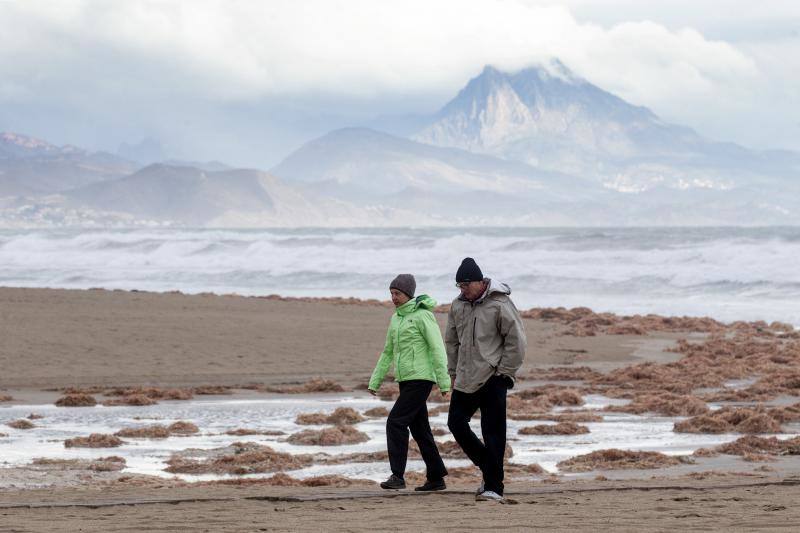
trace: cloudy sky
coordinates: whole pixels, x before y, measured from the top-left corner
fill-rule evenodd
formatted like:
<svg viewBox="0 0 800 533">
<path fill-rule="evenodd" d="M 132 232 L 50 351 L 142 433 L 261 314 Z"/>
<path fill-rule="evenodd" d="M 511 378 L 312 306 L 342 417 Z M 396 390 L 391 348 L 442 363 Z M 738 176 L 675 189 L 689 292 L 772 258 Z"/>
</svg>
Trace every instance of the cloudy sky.
<svg viewBox="0 0 800 533">
<path fill-rule="evenodd" d="M 31 134 L 58 143 L 115 151 L 121 142 L 135 143 L 148 136 L 160 141 L 170 156 L 268 168 L 305 141 L 340 126 L 369 123 L 377 115 L 435 112 L 488 63 L 511 71 L 555 56 L 586 79 L 636 104 L 647 106 L 668 121 L 693 127 L 710 138 L 733 141 L 752 147 L 800 149 L 800 1 L 692 0 L 403 0 L 278 0 L 262 1 L 222 0 L 0 0 L 0 130 Z"/>
</svg>

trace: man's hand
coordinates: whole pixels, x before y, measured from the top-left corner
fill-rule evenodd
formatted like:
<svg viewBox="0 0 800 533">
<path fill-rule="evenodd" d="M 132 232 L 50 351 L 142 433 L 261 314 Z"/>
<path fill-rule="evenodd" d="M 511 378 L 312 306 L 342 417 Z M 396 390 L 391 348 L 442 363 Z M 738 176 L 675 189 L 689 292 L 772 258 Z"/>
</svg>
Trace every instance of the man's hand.
<svg viewBox="0 0 800 533">
<path fill-rule="evenodd" d="M 370 394 L 374 396 L 377 396 L 377 391 L 371 389 L 367 389 Z"/>
</svg>

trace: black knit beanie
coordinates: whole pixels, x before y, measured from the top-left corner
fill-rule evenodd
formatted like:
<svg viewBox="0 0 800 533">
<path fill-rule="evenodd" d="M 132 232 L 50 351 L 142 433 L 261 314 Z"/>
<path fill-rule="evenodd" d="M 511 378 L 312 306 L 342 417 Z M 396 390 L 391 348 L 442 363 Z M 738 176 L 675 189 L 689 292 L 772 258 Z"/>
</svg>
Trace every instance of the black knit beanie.
<svg viewBox="0 0 800 533">
<path fill-rule="evenodd" d="M 389 288 L 392 289 L 396 289 L 406 294 L 409 298 L 413 298 L 416 290 L 416 284 L 414 276 L 410 274 L 400 274 L 391 282 Z"/>
<path fill-rule="evenodd" d="M 456 274 L 456 283 L 478 281 L 483 281 L 484 277 L 480 268 L 476 263 L 473 258 L 467 256 L 461 263 Z"/>
</svg>

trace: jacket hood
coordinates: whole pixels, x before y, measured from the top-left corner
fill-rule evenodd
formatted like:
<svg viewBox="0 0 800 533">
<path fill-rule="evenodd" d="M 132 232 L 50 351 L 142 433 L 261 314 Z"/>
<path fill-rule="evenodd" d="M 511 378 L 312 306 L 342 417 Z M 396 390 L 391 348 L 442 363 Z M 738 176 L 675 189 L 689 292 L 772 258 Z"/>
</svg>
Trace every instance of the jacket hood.
<svg viewBox="0 0 800 533">
<path fill-rule="evenodd" d="M 511 294 L 511 289 L 509 285 L 505 283 L 495 280 L 489 279 L 489 286 L 485 292 L 484 297 L 485 297 L 493 293 L 499 293 L 509 295 Z"/>
<path fill-rule="evenodd" d="M 399 315 L 403 316 L 412 312 L 419 308 L 431 311 L 436 307 L 437 303 L 433 298 L 425 294 L 421 294 L 410 300 L 396 309 L 396 311 Z"/>
<path fill-rule="evenodd" d="M 489 284 L 486 290 L 474 303 L 478 303 L 482 301 L 492 294 L 496 293 L 500 294 L 511 295 L 511 289 L 509 285 L 505 283 L 495 280 L 488 278 L 485 279 Z M 462 296 L 459 296 L 459 299 L 464 300 L 466 299 Z"/>
</svg>

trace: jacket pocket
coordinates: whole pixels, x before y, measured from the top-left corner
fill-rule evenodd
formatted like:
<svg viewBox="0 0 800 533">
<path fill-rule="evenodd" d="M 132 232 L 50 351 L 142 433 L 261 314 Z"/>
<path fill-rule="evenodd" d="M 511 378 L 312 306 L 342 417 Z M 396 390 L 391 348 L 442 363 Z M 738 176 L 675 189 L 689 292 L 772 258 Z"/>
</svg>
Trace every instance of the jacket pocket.
<svg viewBox="0 0 800 533">
<path fill-rule="evenodd" d="M 474 346 L 481 358 L 495 370 L 496 370 L 502 356 L 502 342 L 493 316 L 485 314 L 484 315 L 475 317 L 474 330 L 475 341 Z"/>
<path fill-rule="evenodd" d="M 403 380 L 413 373 L 413 350 L 406 350 L 398 354 L 396 365 L 397 375 L 397 380 Z"/>
<path fill-rule="evenodd" d="M 490 355 L 491 356 L 485 356 L 481 355 L 481 358 L 496 372 L 498 368 L 500 359 L 502 355 L 498 352 Z"/>
</svg>

